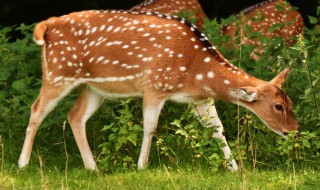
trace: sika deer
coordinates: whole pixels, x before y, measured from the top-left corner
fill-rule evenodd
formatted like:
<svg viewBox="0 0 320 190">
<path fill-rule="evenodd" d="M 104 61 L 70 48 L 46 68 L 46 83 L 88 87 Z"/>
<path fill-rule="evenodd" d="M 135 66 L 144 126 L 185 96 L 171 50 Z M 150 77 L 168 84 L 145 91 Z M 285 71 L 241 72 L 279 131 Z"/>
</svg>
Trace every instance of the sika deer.
<svg viewBox="0 0 320 190">
<path fill-rule="evenodd" d="M 192 12 L 193 14 L 194 12 L 194 17 L 192 18 L 196 18 L 196 24 L 198 28 L 203 29 L 204 19 L 207 17 L 198 1 L 199 0 L 183 0 L 179 1 L 175 0 L 145 0 L 145 1 L 138 5 L 132 8 L 131 10 L 136 11 L 153 11 L 162 13 L 167 14 L 172 14 L 170 15 L 176 14 L 183 10 L 187 10 Z"/>
<path fill-rule="evenodd" d="M 302 17 L 298 11 L 293 8 L 290 4 L 283 0 L 268 0 L 250 7 L 244 10 L 242 14 L 236 16 L 242 20 L 238 24 L 237 21 L 233 22 L 227 26 L 223 27 L 221 34 L 233 37 L 231 43 L 236 46 L 236 35 L 239 31 L 239 33 L 241 44 L 252 44 L 256 47 L 251 54 L 251 58 L 255 60 L 259 60 L 260 56 L 264 51 L 263 51 L 265 44 L 259 41 L 258 37 L 250 38 L 250 34 L 254 32 L 260 32 L 264 36 L 269 38 L 273 38 L 277 36 L 281 37 L 285 43 L 289 46 L 295 44 L 296 40 L 293 38 L 301 34 L 302 34 L 304 25 Z M 248 26 L 252 29 L 248 31 L 243 29 L 243 24 Z M 270 30 L 273 25 L 275 28 L 274 30 Z"/>
<path fill-rule="evenodd" d="M 230 149 L 223 134 L 223 127 L 214 107 L 210 107 L 206 100 L 210 97 L 241 105 L 251 110 L 272 130 L 281 135 L 288 131 L 297 130 L 298 124 L 292 112 L 292 103 L 290 99 L 281 89 L 281 84 L 286 80 L 289 70 L 285 70 L 269 82 L 263 81 L 249 75 L 228 62 L 197 28 L 185 20 L 174 16 L 149 12 L 145 13 L 118 11 L 82 11 L 59 17 L 54 17 L 35 25 L 34 38 L 37 44 L 42 46 L 42 59 L 43 81 L 39 96 L 31 107 L 31 114 L 24 144 L 19 160 L 19 166 L 23 167 L 28 164 L 36 131 L 43 120 L 56 105 L 64 97 L 76 86 L 85 85 L 79 97 L 68 115 L 68 119 L 86 168 L 95 170 L 97 167 L 87 141 L 85 126 L 86 122 L 98 108 L 104 98 L 122 98 L 134 96 L 143 96 L 143 119 L 144 135 L 138 164 L 138 168 L 144 168 L 148 162 L 150 147 L 153 135 L 156 129 L 160 112 L 166 100 L 187 103 L 194 101 L 199 103 L 198 108 L 200 114 L 204 113 L 207 107 L 212 118 L 211 122 L 213 126 L 219 126 L 219 131 L 213 136 L 225 142 L 226 146 L 222 148 L 226 159 L 230 160 L 230 168 L 235 171 L 239 168 L 232 157 Z"/>
</svg>

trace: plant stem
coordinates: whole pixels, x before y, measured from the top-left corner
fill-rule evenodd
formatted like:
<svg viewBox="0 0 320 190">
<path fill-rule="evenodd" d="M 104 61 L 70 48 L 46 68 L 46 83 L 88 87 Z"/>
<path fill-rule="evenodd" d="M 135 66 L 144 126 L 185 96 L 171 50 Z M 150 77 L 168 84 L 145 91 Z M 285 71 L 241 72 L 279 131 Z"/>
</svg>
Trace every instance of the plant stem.
<svg viewBox="0 0 320 190">
<path fill-rule="evenodd" d="M 1 173 L 5 172 L 4 171 L 4 143 L 2 141 L 2 136 L 0 136 L 0 143 L 2 152 L 1 161 Z"/>
<path fill-rule="evenodd" d="M 66 189 L 70 189 L 68 187 L 68 155 L 66 142 L 65 137 L 65 129 L 66 121 L 64 121 L 63 126 L 63 136 L 64 146 L 66 158 L 65 169 L 65 177 Z"/>
<path fill-rule="evenodd" d="M 310 69 L 310 66 L 307 60 L 303 61 L 305 62 L 308 72 L 308 78 L 311 86 L 311 90 L 313 98 L 313 102 L 314 101 L 317 113 L 319 113 L 318 116 L 319 114 L 319 119 L 320 121 L 320 116 L 319 108 L 316 97 L 315 93 L 314 84 L 313 86 L 313 81 Z"/>
</svg>

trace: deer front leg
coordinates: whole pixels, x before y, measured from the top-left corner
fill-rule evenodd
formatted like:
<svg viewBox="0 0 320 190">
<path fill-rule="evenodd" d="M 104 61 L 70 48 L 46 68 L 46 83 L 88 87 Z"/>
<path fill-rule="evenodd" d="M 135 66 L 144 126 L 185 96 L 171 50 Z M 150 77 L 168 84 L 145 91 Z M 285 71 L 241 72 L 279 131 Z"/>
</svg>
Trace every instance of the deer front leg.
<svg viewBox="0 0 320 190">
<path fill-rule="evenodd" d="M 79 149 L 86 169 L 97 170 L 97 167 L 88 143 L 86 133 L 86 129 L 85 129 L 87 121 L 100 106 L 102 102 L 103 97 L 88 88 L 83 88 L 81 93 L 68 115 L 68 120 L 70 124 L 77 144 Z"/>
<path fill-rule="evenodd" d="M 225 158 L 228 162 L 228 169 L 232 171 L 236 171 L 238 170 L 238 166 L 236 162 L 232 157 L 232 155 L 231 150 L 223 133 L 224 129 L 220 119 L 219 118 L 215 107 L 211 101 L 205 103 L 199 104 L 196 107 L 197 110 L 196 115 L 200 115 L 200 117 L 205 116 L 209 116 L 210 122 L 211 127 L 217 127 L 217 130 L 213 135 L 214 138 L 219 140 L 218 144 L 221 150 L 223 151 Z"/>
<path fill-rule="evenodd" d="M 150 148 L 152 140 L 153 135 L 156 130 L 160 113 L 165 101 L 165 99 L 159 98 L 154 95 L 149 93 L 145 93 L 143 99 L 143 125 L 144 135 L 140 154 L 138 164 L 138 169 L 142 169 L 147 165 L 150 151 Z"/>
</svg>

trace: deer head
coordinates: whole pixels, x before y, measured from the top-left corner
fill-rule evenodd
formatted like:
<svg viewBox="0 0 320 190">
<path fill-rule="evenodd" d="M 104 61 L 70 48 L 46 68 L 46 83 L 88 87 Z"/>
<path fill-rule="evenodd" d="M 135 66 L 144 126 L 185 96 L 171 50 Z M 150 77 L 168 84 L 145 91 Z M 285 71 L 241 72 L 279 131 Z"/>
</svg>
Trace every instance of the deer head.
<svg viewBox="0 0 320 190">
<path fill-rule="evenodd" d="M 261 84 L 254 87 L 249 86 L 229 90 L 232 97 L 238 99 L 233 103 L 237 103 L 249 109 L 257 115 L 271 130 L 280 135 L 284 135 L 289 131 L 298 131 L 298 124 L 292 112 L 292 102 L 290 98 L 285 94 L 281 88 L 282 83 L 286 80 L 291 69 L 287 68 L 279 74 L 273 79 L 270 82 Z"/>
</svg>

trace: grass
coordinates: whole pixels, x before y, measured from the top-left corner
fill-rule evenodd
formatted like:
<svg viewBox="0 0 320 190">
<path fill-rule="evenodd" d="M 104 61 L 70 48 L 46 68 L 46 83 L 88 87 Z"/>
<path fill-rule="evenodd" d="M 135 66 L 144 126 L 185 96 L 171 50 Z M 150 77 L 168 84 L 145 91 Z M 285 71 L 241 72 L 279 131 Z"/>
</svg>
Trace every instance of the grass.
<svg viewBox="0 0 320 190">
<path fill-rule="evenodd" d="M 320 186 L 320 171 L 315 171 L 311 169 L 304 169 L 297 171 L 287 171 L 283 169 L 278 169 L 269 171 L 263 170 L 255 170 L 247 169 L 242 172 L 233 173 L 228 171 L 213 172 L 209 169 L 196 167 L 170 168 L 170 166 L 161 165 L 156 168 L 152 168 L 141 171 L 136 170 L 126 171 L 119 171 L 106 174 L 98 172 L 91 172 L 81 168 L 71 168 L 67 171 L 57 169 L 52 166 L 48 167 L 44 166 L 35 166 L 21 170 L 14 166 L 6 166 L 6 170 L 0 174 L 0 189 L 115 189 L 119 190 L 123 189 L 203 189 L 287 189 L 315 189 Z"/>
</svg>

